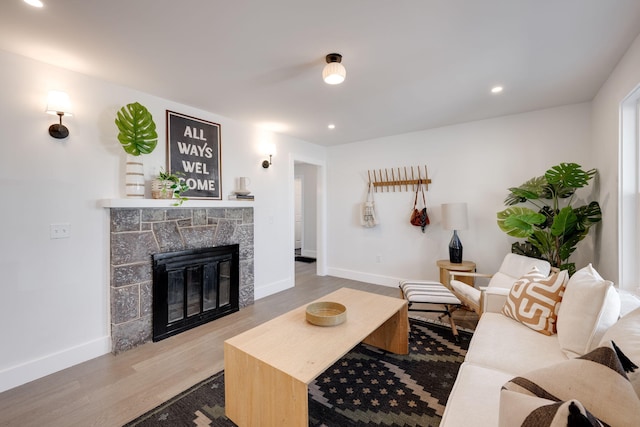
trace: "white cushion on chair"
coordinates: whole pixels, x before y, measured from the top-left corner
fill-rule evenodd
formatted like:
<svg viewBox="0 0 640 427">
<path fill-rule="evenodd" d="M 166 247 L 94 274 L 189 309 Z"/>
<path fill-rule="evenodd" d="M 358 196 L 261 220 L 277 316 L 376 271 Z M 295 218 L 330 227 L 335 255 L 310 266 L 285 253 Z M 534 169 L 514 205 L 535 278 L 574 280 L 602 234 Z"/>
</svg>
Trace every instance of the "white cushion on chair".
<svg viewBox="0 0 640 427">
<path fill-rule="evenodd" d="M 503 289 L 510 290 L 516 281 L 535 267 L 539 270 L 542 275 L 548 276 L 550 271 L 550 264 L 546 261 L 510 253 L 505 256 L 498 272 L 492 275 L 488 285 L 487 289 Z M 481 291 L 474 287 L 454 279 L 450 281 L 451 288 L 461 297 L 473 302 L 480 307 L 481 301 Z"/>
<path fill-rule="evenodd" d="M 479 304 L 481 293 L 481 291 L 468 284 L 461 282 L 457 280 L 451 280 L 450 285 L 456 292 L 468 298 L 473 301 L 477 302 Z"/>
<path fill-rule="evenodd" d="M 488 285 L 489 288 L 495 288 L 510 289 L 521 276 L 511 276 L 500 271 L 497 271 L 492 277 Z"/>
<path fill-rule="evenodd" d="M 443 285 L 439 282 L 425 281 L 401 281 L 400 286 L 405 297 L 409 302 L 414 303 L 450 304 L 461 304 L 461 301 Z"/>
<path fill-rule="evenodd" d="M 550 273 L 550 265 L 548 261 L 528 257 L 511 253 L 508 253 L 505 257 L 498 271 L 503 274 L 514 278 L 512 284 L 522 276 L 529 272 L 535 267 L 539 270 L 541 274 L 548 276 Z M 493 286 L 490 282 L 489 286 Z"/>
</svg>

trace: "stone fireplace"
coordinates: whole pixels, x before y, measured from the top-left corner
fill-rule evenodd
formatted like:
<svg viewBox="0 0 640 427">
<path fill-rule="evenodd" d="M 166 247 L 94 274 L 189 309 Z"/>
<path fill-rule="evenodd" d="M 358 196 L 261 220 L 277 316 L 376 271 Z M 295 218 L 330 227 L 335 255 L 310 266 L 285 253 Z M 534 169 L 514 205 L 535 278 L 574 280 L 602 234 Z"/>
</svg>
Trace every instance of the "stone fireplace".
<svg viewBox="0 0 640 427">
<path fill-rule="evenodd" d="M 152 340 L 152 254 L 235 244 L 239 244 L 239 308 L 253 304 L 254 287 L 253 262 L 254 250 L 253 207 L 196 207 L 190 208 L 146 207 L 124 208 L 110 206 L 110 275 L 112 351 L 116 354 Z"/>
</svg>

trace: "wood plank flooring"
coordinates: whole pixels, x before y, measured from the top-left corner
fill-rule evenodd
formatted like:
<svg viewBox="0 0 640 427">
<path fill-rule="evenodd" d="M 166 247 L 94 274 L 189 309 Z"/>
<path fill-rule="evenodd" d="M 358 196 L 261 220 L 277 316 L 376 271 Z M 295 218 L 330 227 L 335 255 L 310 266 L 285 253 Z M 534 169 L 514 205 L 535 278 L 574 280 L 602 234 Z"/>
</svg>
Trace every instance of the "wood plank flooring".
<svg viewBox="0 0 640 427">
<path fill-rule="evenodd" d="M 390 296 L 399 297 L 399 289 L 332 277 L 315 276 L 315 264 L 296 263 L 296 287 L 259 300 L 255 304 L 236 313 L 157 343 L 149 343 L 116 356 L 110 354 L 99 357 L 0 394 L 0 426 L 65 426 L 120 426 L 206 378 L 223 369 L 223 341 L 279 315 L 342 287 L 348 287 Z M 457 325 L 473 329 L 478 320 L 474 313 L 459 310 L 454 313 Z M 437 315 L 425 313 L 425 318 Z"/>
</svg>

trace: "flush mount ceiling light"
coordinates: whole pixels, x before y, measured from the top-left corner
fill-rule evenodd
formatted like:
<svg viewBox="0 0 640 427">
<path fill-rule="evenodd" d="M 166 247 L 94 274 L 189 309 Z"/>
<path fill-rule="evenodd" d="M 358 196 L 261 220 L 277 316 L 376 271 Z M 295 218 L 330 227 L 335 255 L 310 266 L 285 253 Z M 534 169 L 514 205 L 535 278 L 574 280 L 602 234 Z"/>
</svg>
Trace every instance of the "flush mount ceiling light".
<svg viewBox="0 0 640 427">
<path fill-rule="evenodd" d="M 327 84 L 334 85 L 339 84 L 343 82 L 346 76 L 346 71 L 345 67 L 341 63 L 342 59 L 342 55 L 335 53 L 331 53 L 326 56 L 326 60 L 327 64 L 324 68 L 322 73 L 323 79 Z"/>
<path fill-rule="evenodd" d="M 501 93 L 503 91 L 503 87 L 501 86 L 495 86 L 491 89 L 491 93 L 496 94 Z"/>
</svg>

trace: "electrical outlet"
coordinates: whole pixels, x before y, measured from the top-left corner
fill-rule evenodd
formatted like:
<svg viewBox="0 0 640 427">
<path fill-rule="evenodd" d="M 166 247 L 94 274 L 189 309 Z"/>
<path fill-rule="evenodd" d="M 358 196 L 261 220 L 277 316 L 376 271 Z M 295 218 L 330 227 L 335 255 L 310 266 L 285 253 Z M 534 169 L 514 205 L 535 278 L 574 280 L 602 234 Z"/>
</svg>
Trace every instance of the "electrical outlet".
<svg viewBox="0 0 640 427">
<path fill-rule="evenodd" d="M 376 263 L 381 263 L 381 255 L 377 254 L 379 255 L 376 255 Z"/>
<path fill-rule="evenodd" d="M 70 238 L 70 223 L 59 223 L 57 224 L 50 224 L 50 238 L 55 239 Z"/>
</svg>

